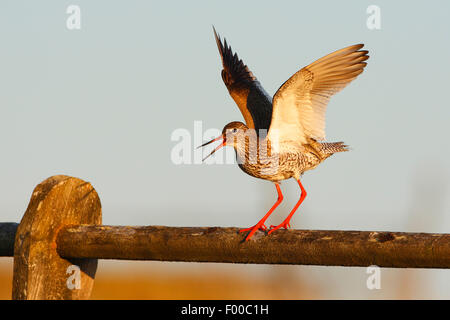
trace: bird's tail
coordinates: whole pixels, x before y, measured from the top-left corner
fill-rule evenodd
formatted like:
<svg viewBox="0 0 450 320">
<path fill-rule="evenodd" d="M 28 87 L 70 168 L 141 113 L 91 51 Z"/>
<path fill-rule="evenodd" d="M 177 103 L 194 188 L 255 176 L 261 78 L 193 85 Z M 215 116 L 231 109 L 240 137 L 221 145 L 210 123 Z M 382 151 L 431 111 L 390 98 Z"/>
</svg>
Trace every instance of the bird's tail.
<svg viewBox="0 0 450 320">
<path fill-rule="evenodd" d="M 344 144 L 344 142 L 319 142 L 320 148 L 320 152 L 322 152 L 324 154 L 331 154 L 329 155 L 339 152 L 345 152 L 350 150 L 348 145 Z"/>
</svg>

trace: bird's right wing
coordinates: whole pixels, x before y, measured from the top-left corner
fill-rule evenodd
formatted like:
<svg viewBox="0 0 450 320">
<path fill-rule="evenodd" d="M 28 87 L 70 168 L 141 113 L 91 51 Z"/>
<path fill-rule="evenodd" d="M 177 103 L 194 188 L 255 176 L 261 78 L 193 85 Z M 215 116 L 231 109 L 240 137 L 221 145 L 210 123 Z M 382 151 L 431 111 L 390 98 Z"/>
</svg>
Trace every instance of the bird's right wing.
<svg viewBox="0 0 450 320">
<path fill-rule="evenodd" d="M 281 143 L 288 141 L 295 144 L 305 144 L 308 138 L 313 138 L 319 140 L 325 140 L 325 114 L 327 105 L 331 96 L 340 91 L 361 73 L 366 65 L 364 61 L 369 58 L 367 50 L 359 50 L 363 47 L 362 43 L 344 48 L 323 57 L 298 71 L 281 86 L 274 96 L 272 121 L 269 132 L 269 138 L 273 141 L 279 141 L 279 146 L 291 144 Z"/>
<path fill-rule="evenodd" d="M 232 50 L 225 39 L 223 43 L 213 27 L 216 42 L 222 61 L 223 69 L 221 73 L 222 78 L 231 96 L 238 106 L 249 128 L 256 129 L 258 134 L 260 129 L 268 130 L 269 128 L 272 116 L 272 99 L 262 87 L 257 79 L 245 64 L 239 58 L 236 53 L 233 54 Z"/>
</svg>

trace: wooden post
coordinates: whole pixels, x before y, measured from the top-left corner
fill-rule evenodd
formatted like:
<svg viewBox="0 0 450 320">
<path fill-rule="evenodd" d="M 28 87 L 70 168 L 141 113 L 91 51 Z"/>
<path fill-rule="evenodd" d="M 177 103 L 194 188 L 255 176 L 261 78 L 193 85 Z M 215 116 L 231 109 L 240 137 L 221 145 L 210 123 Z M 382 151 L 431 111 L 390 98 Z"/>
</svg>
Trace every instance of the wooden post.
<svg viewBox="0 0 450 320">
<path fill-rule="evenodd" d="M 13 299 L 89 299 L 92 290 L 97 264 L 97 259 L 73 259 L 67 260 L 60 257 L 56 250 L 56 235 L 63 226 L 84 224 L 97 225 L 101 224 L 101 205 L 97 193 L 90 183 L 71 177 L 59 175 L 51 177 L 44 181 L 35 188 L 27 209 L 17 230 L 14 247 Z"/>
</svg>

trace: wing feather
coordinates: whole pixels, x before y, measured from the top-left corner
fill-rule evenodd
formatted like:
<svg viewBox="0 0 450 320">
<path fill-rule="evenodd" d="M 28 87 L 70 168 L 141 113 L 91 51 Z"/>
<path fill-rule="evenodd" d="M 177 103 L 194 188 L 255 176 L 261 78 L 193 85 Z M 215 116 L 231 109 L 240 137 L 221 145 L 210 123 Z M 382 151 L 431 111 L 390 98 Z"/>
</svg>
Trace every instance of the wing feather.
<svg viewBox="0 0 450 320">
<path fill-rule="evenodd" d="M 223 69 L 221 73 L 222 78 L 231 96 L 238 106 L 243 116 L 248 127 L 256 129 L 258 134 L 260 129 L 268 130 L 271 122 L 272 114 L 272 99 L 267 93 L 253 74 L 236 53 L 233 53 L 225 38 L 223 43 L 213 27 L 216 42 L 222 61 Z"/>
<path fill-rule="evenodd" d="M 290 141 L 305 144 L 310 137 L 319 140 L 325 140 L 325 117 L 327 105 L 331 97 L 346 86 L 362 72 L 367 64 L 365 61 L 369 58 L 367 50 L 361 50 L 364 44 L 358 44 L 341 49 L 325 56 L 298 71 L 282 85 L 274 95 L 272 119 L 269 132 L 269 138 L 275 138 L 279 141 Z"/>
</svg>

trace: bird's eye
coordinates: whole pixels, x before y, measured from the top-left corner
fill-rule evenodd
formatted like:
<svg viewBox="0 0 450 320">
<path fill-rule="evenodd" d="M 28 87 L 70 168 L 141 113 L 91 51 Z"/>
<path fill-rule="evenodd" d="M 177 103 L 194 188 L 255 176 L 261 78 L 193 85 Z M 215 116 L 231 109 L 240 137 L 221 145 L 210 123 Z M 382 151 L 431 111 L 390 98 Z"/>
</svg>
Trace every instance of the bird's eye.
<svg viewBox="0 0 450 320">
<path fill-rule="evenodd" d="M 237 133 L 237 128 L 233 128 L 232 131 L 232 133 Z"/>
</svg>

